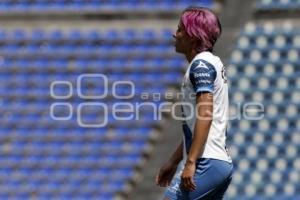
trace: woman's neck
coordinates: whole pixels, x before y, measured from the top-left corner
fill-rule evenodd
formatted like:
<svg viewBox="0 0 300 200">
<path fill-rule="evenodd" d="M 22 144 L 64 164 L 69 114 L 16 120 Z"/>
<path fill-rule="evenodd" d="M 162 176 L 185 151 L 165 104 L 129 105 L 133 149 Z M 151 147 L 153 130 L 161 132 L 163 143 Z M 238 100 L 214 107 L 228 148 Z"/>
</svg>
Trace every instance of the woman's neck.
<svg viewBox="0 0 300 200">
<path fill-rule="evenodd" d="M 197 52 L 193 50 L 185 54 L 185 56 L 188 62 L 190 63 L 198 53 L 199 52 Z"/>
</svg>

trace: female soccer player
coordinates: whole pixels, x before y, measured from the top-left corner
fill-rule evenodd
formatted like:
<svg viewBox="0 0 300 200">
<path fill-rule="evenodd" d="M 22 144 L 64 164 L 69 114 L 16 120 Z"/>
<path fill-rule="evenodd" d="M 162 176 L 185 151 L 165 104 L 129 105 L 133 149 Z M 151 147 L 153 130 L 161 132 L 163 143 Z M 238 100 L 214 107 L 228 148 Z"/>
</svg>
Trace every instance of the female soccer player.
<svg viewBox="0 0 300 200">
<path fill-rule="evenodd" d="M 182 13 L 176 33 L 174 35 L 176 52 L 184 54 L 189 64 L 183 80 L 181 90 L 183 94 L 182 105 L 183 116 L 185 120 L 183 123 L 183 140 L 172 155 L 170 159 L 162 166 L 156 178 L 157 185 L 164 187 L 168 186 L 165 192 L 164 200 L 196 200 L 209 199 L 213 200 L 222 199 L 231 181 L 233 167 L 231 159 L 227 152 L 225 145 L 228 110 L 228 90 L 225 69 L 220 59 L 212 53 L 214 45 L 221 33 L 221 26 L 218 17 L 211 11 L 205 8 L 192 7 L 187 9 Z"/>
</svg>

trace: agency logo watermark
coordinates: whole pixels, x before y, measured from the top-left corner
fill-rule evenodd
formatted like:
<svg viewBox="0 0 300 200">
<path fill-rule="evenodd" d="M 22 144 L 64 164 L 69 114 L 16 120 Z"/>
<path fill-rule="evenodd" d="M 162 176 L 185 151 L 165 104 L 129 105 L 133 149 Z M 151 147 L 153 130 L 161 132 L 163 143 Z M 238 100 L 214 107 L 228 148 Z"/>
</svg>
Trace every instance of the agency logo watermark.
<svg viewBox="0 0 300 200">
<path fill-rule="evenodd" d="M 157 93 L 138 92 L 137 87 L 134 82 L 121 80 L 112 82 L 112 84 L 109 84 L 109 77 L 103 74 L 83 74 L 77 77 L 76 82 L 77 87 L 75 88 L 70 81 L 63 80 L 53 81 L 50 86 L 50 96 L 56 101 L 50 105 L 50 115 L 53 120 L 62 121 L 71 120 L 75 115 L 77 123 L 80 127 L 95 128 L 106 127 L 110 120 L 119 121 L 125 121 L 138 120 L 142 118 L 142 114 L 146 109 L 152 120 L 162 120 L 164 112 L 176 120 L 189 120 L 195 117 L 202 120 L 212 119 L 206 116 L 220 117 L 225 113 L 217 112 L 211 113 L 205 116 L 199 116 L 197 111 L 200 106 L 211 106 L 207 103 L 202 103 L 201 101 L 197 104 L 193 103 L 196 101 L 196 96 L 193 92 L 187 96 L 181 92 L 174 93 L 172 92 L 167 92 L 163 94 Z M 242 103 L 231 103 L 227 118 L 229 120 L 239 120 L 243 119 L 250 120 L 261 120 L 264 116 L 264 105 L 259 102 L 244 102 Z M 90 94 L 86 92 L 86 82 L 96 81 L 100 87 L 97 94 Z M 83 101 L 75 106 L 68 100 L 76 95 Z M 138 96 L 143 102 L 129 101 Z M 63 94 L 57 93 L 56 88 L 64 88 Z M 56 114 L 58 110 L 64 110 L 64 116 Z M 113 103 L 104 99 L 109 96 L 114 99 Z M 185 115 L 177 111 L 182 109 L 185 109 Z M 189 98 L 192 101 L 181 101 L 179 100 Z M 88 117 L 87 110 L 94 114 Z M 124 88 L 126 88 L 126 92 L 120 92 Z M 92 120 L 84 120 L 89 117 Z M 171 101 L 175 99 L 180 101 Z"/>
</svg>

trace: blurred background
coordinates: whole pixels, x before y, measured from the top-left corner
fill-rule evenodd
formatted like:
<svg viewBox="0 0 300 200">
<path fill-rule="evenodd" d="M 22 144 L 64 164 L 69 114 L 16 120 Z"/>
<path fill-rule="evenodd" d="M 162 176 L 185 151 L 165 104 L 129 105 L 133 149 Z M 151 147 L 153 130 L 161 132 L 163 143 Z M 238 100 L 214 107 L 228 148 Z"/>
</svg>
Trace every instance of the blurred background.
<svg viewBox="0 0 300 200">
<path fill-rule="evenodd" d="M 208 7 L 217 12 L 223 26 L 223 33 L 215 48 L 215 53 L 220 56 L 227 68 L 228 81 L 230 88 L 230 116 L 242 116 L 231 119 L 228 131 L 228 145 L 235 167 L 233 180 L 224 198 L 230 200 L 300 200 L 300 122 L 299 118 L 300 104 L 300 62 L 299 58 L 300 42 L 299 16 L 300 1 L 292 0 L 108 0 L 0 0 L 0 143 L 0 199 L 75 199 L 126 200 L 157 200 L 162 198 L 164 189 L 155 186 L 155 177 L 160 167 L 169 157 L 180 141 L 182 134 L 180 121 L 175 120 L 166 112 L 160 120 L 153 117 L 153 106 L 166 102 L 176 103 L 178 98 L 166 98 L 165 93 L 175 94 L 179 91 L 183 74 L 188 64 L 183 56 L 175 53 L 172 35 L 176 30 L 180 14 L 187 6 L 194 5 Z M 123 113 L 122 117 L 127 117 L 131 120 L 120 120 L 112 115 L 113 106 L 121 102 L 120 108 L 128 109 L 129 104 L 134 105 L 150 102 L 149 106 L 142 106 L 130 116 Z M 258 120 L 250 120 L 244 116 L 244 104 L 255 102 L 263 106 L 263 112 L 251 111 L 248 115 L 254 117 L 261 113 L 265 116 Z M 134 85 L 134 93 L 131 85 L 121 81 L 131 81 Z M 123 98 L 115 98 L 117 94 Z"/>
</svg>

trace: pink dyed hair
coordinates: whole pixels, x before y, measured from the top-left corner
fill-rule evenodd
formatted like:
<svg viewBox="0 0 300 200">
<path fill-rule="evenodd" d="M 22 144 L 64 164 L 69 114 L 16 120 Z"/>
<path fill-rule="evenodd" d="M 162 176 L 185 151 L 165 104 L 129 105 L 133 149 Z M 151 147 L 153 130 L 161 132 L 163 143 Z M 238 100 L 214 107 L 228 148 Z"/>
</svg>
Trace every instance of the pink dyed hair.
<svg viewBox="0 0 300 200">
<path fill-rule="evenodd" d="M 220 22 L 217 16 L 210 10 L 206 8 L 200 7 L 189 7 L 183 11 L 183 13 L 181 17 L 181 20 L 186 31 L 188 35 L 192 38 L 196 38 L 196 48 L 197 52 L 208 51 L 212 52 L 213 50 L 214 45 L 221 34 L 222 30 Z"/>
</svg>

